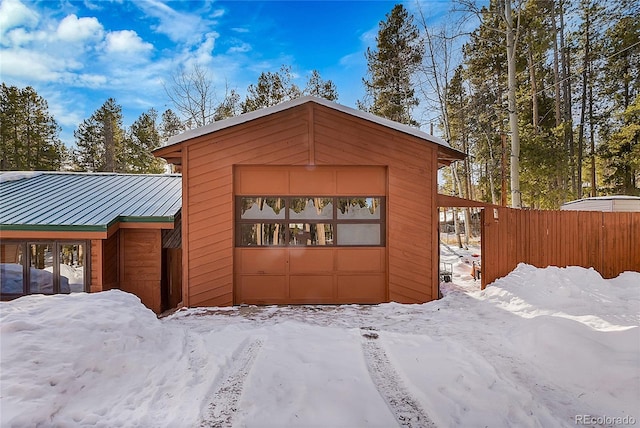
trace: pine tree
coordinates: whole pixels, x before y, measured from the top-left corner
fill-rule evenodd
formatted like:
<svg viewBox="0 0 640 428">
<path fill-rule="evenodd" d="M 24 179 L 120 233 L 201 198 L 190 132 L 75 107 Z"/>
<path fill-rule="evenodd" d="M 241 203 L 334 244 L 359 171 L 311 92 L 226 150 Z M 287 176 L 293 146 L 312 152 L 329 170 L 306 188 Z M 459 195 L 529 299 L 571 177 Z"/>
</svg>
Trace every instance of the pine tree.
<svg viewBox="0 0 640 428">
<path fill-rule="evenodd" d="M 217 121 L 236 116 L 239 114 L 241 109 L 240 104 L 240 95 L 232 88 L 227 94 L 223 100 L 216 108 L 214 112 L 214 120 Z"/>
<path fill-rule="evenodd" d="M 308 79 L 307 84 L 303 92 L 304 95 L 308 95 L 326 99 L 330 101 L 336 101 L 338 98 L 338 93 L 335 84 L 330 80 L 325 81 L 321 78 L 320 73 L 314 69 Z"/>
<path fill-rule="evenodd" d="M 59 170 L 65 158 L 66 149 L 59 138 L 60 128 L 54 118 L 49 114 L 46 100 L 38 95 L 32 87 L 22 89 L 2 83 L 0 98 L 0 170 Z"/>
<path fill-rule="evenodd" d="M 463 46 L 464 63 L 466 67 L 464 75 L 469 86 L 469 110 L 467 116 L 471 128 L 475 130 L 470 136 L 470 146 L 474 148 L 474 160 L 480 164 L 480 176 L 479 183 L 483 199 L 495 203 L 503 193 L 508 192 L 508 188 L 499 186 L 502 181 L 503 166 L 501 161 L 503 152 L 502 141 L 507 135 L 507 113 L 503 104 L 506 100 L 506 53 L 504 47 L 504 21 L 496 11 L 497 1 L 491 1 L 488 9 L 484 7 L 478 12 L 482 24 L 471 33 L 469 42 Z"/>
<path fill-rule="evenodd" d="M 160 129 L 160 136 L 161 144 L 166 144 L 169 138 L 180 133 L 185 130 L 185 128 L 180 119 L 171 109 L 167 109 L 162 115 Z"/>
<path fill-rule="evenodd" d="M 609 17 L 611 21 L 602 37 L 600 59 L 602 69 L 595 89 L 600 111 L 595 118 L 600 141 L 599 147 L 594 149 L 599 159 L 603 189 L 605 193 L 637 195 L 640 193 L 640 161 L 637 125 L 640 121 L 638 110 L 638 98 L 640 94 L 640 76 L 638 72 L 640 68 L 640 7 L 636 4 L 624 2 L 619 8 L 609 9 L 602 16 Z M 595 164 L 590 167 L 595 172 Z"/>
<path fill-rule="evenodd" d="M 136 173 L 153 173 L 158 174 L 164 171 L 165 163 L 160 159 L 153 156 L 152 151 L 160 146 L 160 133 L 156 123 L 157 117 L 157 113 L 153 108 L 142 114 L 130 127 L 125 140 L 124 160 L 127 172 Z"/>
<path fill-rule="evenodd" d="M 242 114 L 252 111 L 276 105 L 299 97 L 301 92 L 297 85 L 292 82 L 293 78 L 291 71 L 291 67 L 283 65 L 278 72 L 263 72 L 259 77 L 256 85 L 251 84 L 247 90 L 247 95 L 244 102 L 241 103 Z"/>
<path fill-rule="evenodd" d="M 606 143 L 599 148 L 599 154 L 604 166 L 604 180 L 607 193 L 614 194 L 620 194 L 640 196 L 640 95 L 632 102 L 619 117 L 620 123 L 610 135 Z"/>
<path fill-rule="evenodd" d="M 371 101 L 370 105 L 364 102 L 358 102 L 358 107 L 372 113 L 398 122 L 415 126 L 419 125 L 412 116 L 412 109 L 419 104 L 412 82 L 412 76 L 422 61 L 424 49 L 417 29 L 413 22 L 413 18 L 402 5 L 398 3 L 386 17 L 386 20 L 379 23 L 379 28 L 376 40 L 376 51 L 368 48 L 365 55 L 368 63 L 368 79 L 363 79 L 367 94 Z"/>
<path fill-rule="evenodd" d="M 122 126 L 122 117 L 121 106 L 116 103 L 115 99 L 109 98 L 89 119 L 85 119 L 74 133 L 77 148 L 74 153 L 74 162 L 77 169 L 83 171 L 98 172 L 96 171 L 123 172 L 127 170 L 123 147 L 124 133 Z"/>
</svg>

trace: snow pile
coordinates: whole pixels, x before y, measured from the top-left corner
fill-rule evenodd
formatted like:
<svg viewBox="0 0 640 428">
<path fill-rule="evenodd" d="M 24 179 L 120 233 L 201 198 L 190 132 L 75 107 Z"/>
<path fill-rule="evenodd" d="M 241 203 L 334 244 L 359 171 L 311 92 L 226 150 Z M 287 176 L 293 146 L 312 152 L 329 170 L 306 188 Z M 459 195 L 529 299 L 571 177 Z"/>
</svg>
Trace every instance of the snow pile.
<svg viewBox="0 0 640 428">
<path fill-rule="evenodd" d="M 637 272 L 626 272 L 611 280 L 604 280 L 596 270 L 577 267 L 569 267 L 565 268 L 551 267 L 540 269 L 525 264 L 521 264 L 506 277 L 497 280 L 483 292 L 480 298 L 492 302 L 498 307 L 523 317 L 529 318 L 545 315 L 574 320 L 596 330 L 605 331 L 625 330 L 631 325 L 637 326 L 640 322 L 639 300 L 640 292 L 640 280 Z"/>
<path fill-rule="evenodd" d="M 109 426 L 189 427 L 198 426 L 301 426 L 362 427 L 418 426 L 571 427 L 578 421 L 613 426 L 640 420 L 637 404 L 640 400 L 640 272 L 627 272 L 612 280 L 605 280 L 595 271 L 576 267 L 539 269 L 523 264 L 482 292 L 469 273 L 476 256 L 459 251 L 448 256 L 454 267 L 452 283 L 445 284 L 443 300 L 420 305 L 401 304 L 324 306 L 206 308 L 182 310 L 160 321 L 133 296 L 120 291 L 62 296 L 30 296 L 1 304 L 1 364 L 0 425 L 6 427 L 38 426 Z"/>
<path fill-rule="evenodd" d="M 181 414 L 175 411 L 187 395 L 186 391 L 195 385 L 193 399 L 206 393 L 197 389 L 198 382 L 190 373 L 191 363 L 184 330 L 163 325 L 152 312 L 145 308 L 137 297 L 117 290 L 94 294 L 79 294 L 51 296 L 35 295 L 2 304 L 0 329 L 1 339 L 1 427 L 51 426 L 181 426 Z"/>
</svg>

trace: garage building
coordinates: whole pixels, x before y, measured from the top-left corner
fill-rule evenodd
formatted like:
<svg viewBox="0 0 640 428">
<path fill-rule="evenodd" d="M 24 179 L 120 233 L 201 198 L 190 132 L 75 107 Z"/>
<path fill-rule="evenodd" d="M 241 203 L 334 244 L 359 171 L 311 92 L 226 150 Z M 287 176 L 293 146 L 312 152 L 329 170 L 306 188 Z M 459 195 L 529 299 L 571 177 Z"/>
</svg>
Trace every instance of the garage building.
<svg viewBox="0 0 640 428">
<path fill-rule="evenodd" d="M 210 124 L 174 137 L 154 154 L 177 166 L 182 172 L 182 296 L 184 306 L 222 306 L 238 304 L 316 304 L 401 302 L 414 303 L 430 301 L 438 297 L 437 169 L 464 158 L 464 154 L 451 148 L 447 143 L 420 130 L 318 98 L 303 97 L 298 99 Z"/>
</svg>

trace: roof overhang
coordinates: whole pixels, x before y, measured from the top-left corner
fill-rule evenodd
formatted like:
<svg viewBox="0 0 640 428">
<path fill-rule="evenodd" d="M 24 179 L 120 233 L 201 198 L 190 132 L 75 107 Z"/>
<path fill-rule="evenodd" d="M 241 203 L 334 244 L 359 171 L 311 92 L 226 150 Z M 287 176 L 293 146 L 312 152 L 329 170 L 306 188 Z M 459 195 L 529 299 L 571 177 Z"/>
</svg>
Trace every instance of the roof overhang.
<svg viewBox="0 0 640 428">
<path fill-rule="evenodd" d="M 477 201 L 448 195 L 438 194 L 437 197 L 437 207 L 467 207 L 490 208 L 504 208 L 504 207 L 497 205 L 485 202 Z"/>
<path fill-rule="evenodd" d="M 246 123 L 293 108 L 309 103 L 314 103 L 385 127 L 420 139 L 438 146 L 438 167 L 447 166 L 456 161 L 466 159 L 466 154 L 450 146 L 445 140 L 427 133 L 417 128 L 374 115 L 370 113 L 359 110 L 320 98 L 311 96 L 305 96 L 296 99 L 229 118 L 181 133 L 170 138 L 165 146 L 157 149 L 152 152 L 155 156 L 163 158 L 169 163 L 176 165 L 182 165 L 182 143 L 206 135 Z"/>
<path fill-rule="evenodd" d="M 15 224 L 7 225 L 0 225 L 0 239 L 106 239 L 120 229 L 174 229 L 175 225 L 175 217 L 122 217 L 106 225 L 44 225 L 40 224 L 36 225 Z"/>
</svg>

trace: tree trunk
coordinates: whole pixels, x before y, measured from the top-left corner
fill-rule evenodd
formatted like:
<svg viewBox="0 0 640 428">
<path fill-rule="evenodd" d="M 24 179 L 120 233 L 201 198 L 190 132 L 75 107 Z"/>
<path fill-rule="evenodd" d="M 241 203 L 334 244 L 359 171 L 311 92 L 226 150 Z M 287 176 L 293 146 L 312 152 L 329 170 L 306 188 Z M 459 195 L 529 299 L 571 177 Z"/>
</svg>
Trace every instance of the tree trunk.
<svg viewBox="0 0 640 428">
<path fill-rule="evenodd" d="M 496 194 L 494 181 L 492 171 L 490 171 L 487 164 L 485 163 L 486 174 L 489 180 L 492 204 L 496 206 Z M 491 142 L 489 137 L 485 132 L 485 136 L 488 144 L 489 154 L 492 165 L 495 165 L 495 161 L 492 147 Z"/>
<path fill-rule="evenodd" d="M 516 100 L 516 60 L 515 56 L 516 48 L 516 38 L 514 32 L 513 21 L 511 7 L 511 0 L 505 0 L 505 21 L 507 25 L 506 34 L 506 40 L 508 75 L 508 97 L 509 119 L 511 138 L 511 152 L 510 157 L 511 163 L 510 167 L 511 179 L 512 208 L 522 208 L 519 175 L 519 165 L 520 145 L 518 125 L 518 118 Z"/>
<path fill-rule="evenodd" d="M 539 115 L 539 111 L 537 97 L 537 89 L 535 69 L 534 66 L 535 66 L 533 54 L 531 47 L 529 45 L 528 49 L 528 64 L 530 79 L 531 87 L 532 109 L 532 123 L 533 127 L 534 135 L 538 135 Z"/>
<path fill-rule="evenodd" d="M 580 120 L 577 154 L 577 198 L 582 199 L 582 162 L 583 152 L 584 130 L 584 126 L 587 104 L 587 92 L 589 61 L 590 38 L 589 37 L 589 11 L 585 9 L 585 35 L 584 56 L 582 76 L 582 94 Z"/>
<path fill-rule="evenodd" d="M 563 84 L 563 119 L 564 125 L 563 130 L 563 134 L 565 145 L 565 149 L 568 154 L 569 159 L 570 177 L 571 184 L 574 194 L 577 193 L 576 187 L 575 166 L 575 155 L 573 135 L 572 116 L 571 74 L 570 58 L 564 36 L 564 15 L 563 0 L 561 0 L 559 5 L 560 11 L 560 42 L 562 66 L 561 70 L 562 72 L 561 80 Z"/>
<path fill-rule="evenodd" d="M 452 163 L 451 167 L 452 173 L 454 180 L 458 196 L 462 198 L 463 197 L 462 188 L 456 167 Z M 458 222 L 457 215 L 457 211 L 456 209 L 454 218 L 456 229 L 456 234 L 458 238 L 459 246 L 461 248 L 463 248 Z"/>
<path fill-rule="evenodd" d="M 115 146 L 113 124 L 111 118 L 107 117 L 104 123 L 104 134 L 105 156 L 105 171 L 111 172 L 115 172 Z"/>
<path fill-rule="evenodd" d="M 552 5 L 551 10 L 552 14 L 551 19 L 552 19 L 553 35 L 554 42 L 553 47 L 553 58 L 554 56 L 553 68 L 554 88 L 555 98 L 554 102 L 555 108 L 555 127 L 560 126 L 561 122 L 561 101 L 560 88 L 559 65 L 558 38 L 556 22 L 556 17 L 555 2 L 552 1 Z"/>
<path fill-rule="evenodd" d="M 589 113 L 590 135 L 590 143 L 591 177 L 591 196 L 596 198 L 597 194 L 596 172 L 595 165 L 595 141 L 594 130 L 593 107 L 593 95 L 592 86 L 589 89 Z"/>
</svg>

